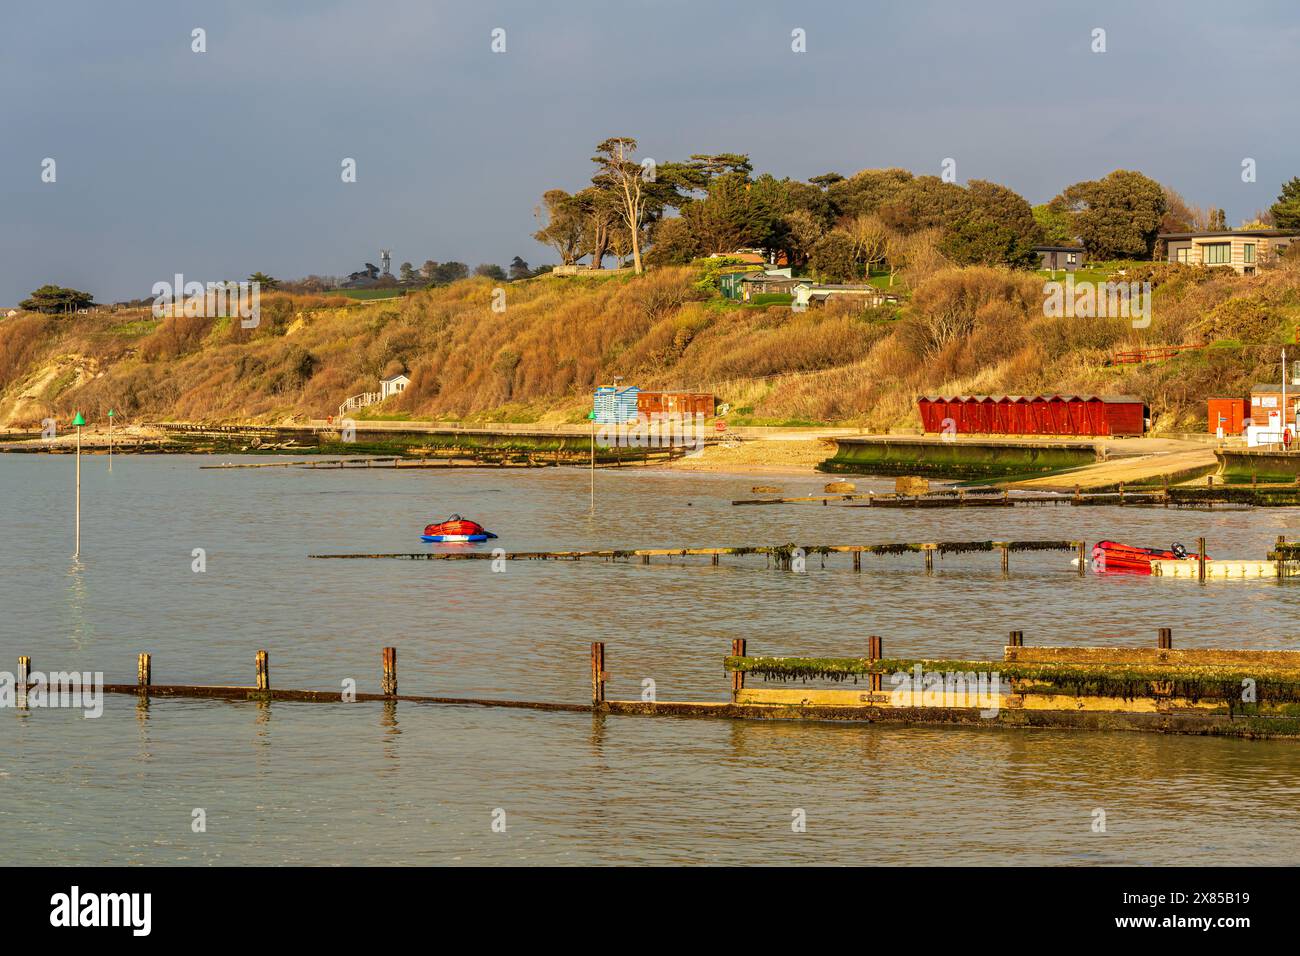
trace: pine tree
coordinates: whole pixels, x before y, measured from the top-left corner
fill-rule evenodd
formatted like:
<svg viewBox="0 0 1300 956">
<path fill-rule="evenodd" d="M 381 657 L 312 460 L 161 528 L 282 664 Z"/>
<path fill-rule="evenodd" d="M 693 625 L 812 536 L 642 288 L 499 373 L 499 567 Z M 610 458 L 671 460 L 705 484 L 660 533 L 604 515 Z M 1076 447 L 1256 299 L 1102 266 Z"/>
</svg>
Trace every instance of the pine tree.
<svg viewBox="0 0 1300 956">
<path fill-rule="evenodd" d="M 1277 200 L 1270 209 L 1276 229 L 1295 229 L 1300 228 L 1300 177 L 1294 177 L 1282 186 L 1282 190 Z"/>
</svg>

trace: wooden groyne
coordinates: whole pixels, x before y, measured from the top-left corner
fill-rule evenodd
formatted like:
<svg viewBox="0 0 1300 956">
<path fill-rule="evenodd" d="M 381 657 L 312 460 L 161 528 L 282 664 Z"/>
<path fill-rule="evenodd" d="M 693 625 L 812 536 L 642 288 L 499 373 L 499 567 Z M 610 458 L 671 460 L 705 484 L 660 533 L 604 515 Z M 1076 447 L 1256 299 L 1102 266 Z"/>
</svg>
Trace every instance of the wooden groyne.
<svg viewBox="0 0 1300 956">
<path fill-rule="evenodd" d="M 228 470 L 284 467 L 311 470 L 351 470 L 371 468 L 390 469 L 435 469 L 495 467 L 502 468 L 540 468 L 570 465 L 590 466 L 590 459 L 583 460 L 571 455 L 564 456 L 554 453 L 546 455 L 497 455 L 483 453 L 415 458 L 388 457 L 340 459 L 300 460 L 281 462 L 226 463 L 200 466 L 200 470 Z M 641 465 L 671 460 L 679 456 L 668 450 L 661 453 L 647 453 L 634 459 L 602 456 L 597 457 L 595 467 L 603 469 L 614 467 Z"/>
<path fill-rule="evenodd" d="M 1160 628 L 1155 647 L 1025 646 L 1023 631 L 1012 631 L 1000 660 L 939 659 L 885 656 L 881 637 L 869 636 L 867 657 L 767 657 L 748 654 L 747 639 L 734 639 L 721 667 L 729 685 L 727 701 L 609 700 L 606 691 L 611 676 L 604 641 L 590 644 L 591 703 L 579 703 L 399 694 L 396 647 L 382 648 L 380 693 L 273 688 L 268 652 L 256 653 L 254 686 L 216 686 L 152 683 L 152 655 L 138 655 L 136 684 L 105 684 L 92 690 L 137 696 L 143 706 L 155 698 L 268 702 L 418 704 L 526 709 L 536 711 L 613 715 L 850 722 L 893 725 L 959 725 L 984 728 L 1044 727 L 1162 732 L 1255 738 L 1300 738 L 1300 651 L 1233 649 L 1174 649 L 1171 628 Z M 15 705 L 22 710 L 46 705 L 29 699 L 41 686 L 31 680 L 31 658 L 21 657 Z M 81 691 L 76 685 L 46 685 L 45 694 Z M 855 684 L 853 689 L 810 687 L 808 681 Z M 748 679 L 781 682 L 781 687 L 747 687 Z"/>
<path fill-rule="evenodd" d="M 866 501 L 869 507 L 873 502 L 883 506 L 883 502 L 898 501 L 963 500 L 968 497 L 985 496 L 1003 497 L 1003 490 L 989 486 L 960 489 L 944 489 L 917 495 L 892 493 L 854 492 L 785 497 L 772 497 L 731 500 L 732 506 L 749 506 L 791 504 L 818 504 L 826 506 L 834 502 L 847 502 Z"/>
<path fill-rule="evenodd" d="M 290 450 L 300 453 L 331 455 L 341 459 L 362 456 L 413 459 L 424 457 L 472 457 L 494 461 L 501 458 L 518 461 L 533 460 L 541 464 L 561 463 L 586 464 L 590 459 L 594 436 L 596 460 L 628 465 L 681 456 L 700 444 L 717 444 L 717 435 L 688 436 L 665 432 L 646 433 L 644 446 L 602 443 L 600 435 L 587 430 L 506 429 L 445 427 L 357 419 L 325 425 L 235 425 L 171 422 L 148 423 L 165 433 L 176 450 L 229 453 L 261 453 Z"/>
<path fill-rule="evenodd" d="M 796 504 L 822 504 L 841 503 L 842 507 L 906 508 L 968 508 L 1050 506 L 1095 506 L 1187 508 L 1213 509 L 1217 505 L 1248 507 L 1291 507 L 1300 505 L 1300 485 L 1267 485 L 1235 486 L 1212 484 L 1207 486 L 1170 487 L 1154 490 L 1143 489 L 1131 490 L 1121 485 L 1116 491 L 1060 493 L 1013 493 L 1006 489 L 977 488 L 945 490 L 916 495 L 858 493 L 732 500 L 732 506 Z"/>
<path fill-rule="evenodd" d="M 987 727 L 1061 727 L 1104 730 L 1134 730 L 1247 737 L 1300 737 L 1300 652 L 1233 649 L 1174 649 L 1171 628 L 1158 629 L 1156 647 L 1027 647 L 1023 631 L 1012 631 L 1000 661 L 885 657 L 881 637 L 868 637 L 868 656 L 859 658 L 760 657 L 747 655 L 746 640 L 737 638 L 722 666 L 731 679 L 731 701 L 667 704 L 639 701 L 609 702 L 603 706 L 611 713 L 810 720 L 843 720 L 893 724 L 958 724 Z M 803 686 L 746 688 L 746 676 Z M 808 680 L 861 685 L 850 690 L 807 687 Z"/>
<path fill-rule="evenodd" d="M 271 685 L 269 652 L 257 650 L 254 661 L 255 681 L 253 686 L 219 685 L 156 684 L 152 681 L 153 663 L 151 653 L 140 653 L 137 660 L 137 682 L 133 684 L 105 684 L 96 689 L 108 694 L 129 694 L 144 698 L 176 698 L 239 701 L 277 701 L 311 703 L 391 702 L 507 708 L 563 712 L 590 712 L 591 705 L 501 698 L 475 698 L 402 694 L 398 693 L 396 647 L 382 648 L 380 693 L 341 690 L 333 691 L 276 688 Z M 26 707 L 25 696 L 38 686 L 26 678 L 32 671 L 31 657 L 19 657 L 17 708 Z M 82 687 L 74 682 L 57 686 L 50 683 L 50 693 L 78 692 Z"/>
<path fill-rule="evenodd" d="M 395 559 L 442 561 L 505 560 L 574 561 L 593 559 L 609 561 L 631 561 L 638 558 L 642 564 L 650 564 L 652 558 L 709 557 L 711 565 L 719 565 L 721 557 L 759 555 L 766 557 L 768 565 L 792 571 L 800 560 L 806 563 L 808 557 L 844 554 L 852 556 L 853 570 L 860 571 L 862 555 L 897 555 L 916 553 L 923 555 L 927 572 L 933 571 L 934 554 L 1000 553 L 1002 571 L 1009 572 L 1010 554 L 1017 552 L 1064 551 L 1077 553 L 1079 575 L 1086 570 L 1087 547 L 1085 542 L 1058 540 L 1026 540 L 1022 541 L 964 541 L 835 545 L 802 545 L 792 544 L 740 547 L 720 547 L 514 551 L 504 549 L 389 553 L 312 554 L 309 558 L 350 560 Z"/>
</svg>

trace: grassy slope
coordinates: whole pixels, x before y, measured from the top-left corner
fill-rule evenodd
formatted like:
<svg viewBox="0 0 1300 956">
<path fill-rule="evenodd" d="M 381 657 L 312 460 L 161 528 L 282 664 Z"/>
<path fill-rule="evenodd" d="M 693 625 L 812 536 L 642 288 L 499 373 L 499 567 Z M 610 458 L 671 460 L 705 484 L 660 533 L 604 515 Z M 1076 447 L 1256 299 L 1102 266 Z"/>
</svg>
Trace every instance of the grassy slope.
<svg viewBox="0 0 1300 956">
<path fill-rule="evenodd" d="M 346 305 L 338 298 L 266 296 L 260 328 L 249 331 L 226 319 L 156 319 L 137 312 L 62 318 L 28 315 L 0 321 L 0 426 L 26 424 L 80 410 L 96 422 L 112 407 L 122 419 L 263 420 L 325 417 L 350 395 L 376 389 L 378 377 L 406 368 L 413 378 L 409 390 L 372 411 L 375 417 L 548 422 L 581 420 L 591 387 L 617 376 L 646 388 L 714 391 L 747 421 L 777 423 L 848 421 L 876 428 L 917 424 L 914 399 L 921 392 L 1129 391 L 1147 397 L 1160 427 L 1188 427 L 1205 416 L 1204 396 L 1240 394 L 1254 380 L 1277 380 L 1277 350 L 1292 338 L 1300 313 L 1300 272 L 1277 271 L 1254 277 L 1162 277 L 1151 328 L 1136 330 L 1123 320 L 1042 318 L 1040 277 L 989 270 L 957 270 L 922 281 L 901 319 L 889 308 L 865 314 L 831 308 L 793 314 L 787 307 L 743 308 L 696 291 L 693 270 L 663 269 L 640 278 L 540 278 L 506 285 L 506 311 L 492 311 L 493 281 L 473 279 L 388 302 Z M 1210 342 L 1214 346 L 1158 365 L 1109 367 L 1105 359 L 1117 348 Z M 926 331 L 949 322 L 963 329 L 953 341 L 938 341 Z"/>
</svg>

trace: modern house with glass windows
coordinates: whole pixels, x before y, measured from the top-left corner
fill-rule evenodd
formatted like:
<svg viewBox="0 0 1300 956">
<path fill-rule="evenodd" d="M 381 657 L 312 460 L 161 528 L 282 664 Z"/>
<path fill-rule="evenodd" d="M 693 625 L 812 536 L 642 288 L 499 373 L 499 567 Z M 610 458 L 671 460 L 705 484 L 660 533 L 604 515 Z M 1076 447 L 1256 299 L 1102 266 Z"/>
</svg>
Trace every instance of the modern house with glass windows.
<svg viewBox="0 0 1300 956">
<path fill-rule="evenodd" d="M 1258 266 L 1273 264 L 1291 242 L 1300 236 L 1300 230 L 1257 229 L 1195 232 L 1191 233 L 1162 233 L 1158 237 L 1166 243 L 1167 261 L 1195 265 L 1218 266 L 1230 266 L 1239 274 L 1254 274 Z"/>
</svg>

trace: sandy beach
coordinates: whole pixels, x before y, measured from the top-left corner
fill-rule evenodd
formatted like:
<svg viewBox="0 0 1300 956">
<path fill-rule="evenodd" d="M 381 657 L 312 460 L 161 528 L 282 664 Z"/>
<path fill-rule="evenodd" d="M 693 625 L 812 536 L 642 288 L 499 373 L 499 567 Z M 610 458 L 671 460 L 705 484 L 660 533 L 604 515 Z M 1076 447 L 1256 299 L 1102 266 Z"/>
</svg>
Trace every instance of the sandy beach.
<svg viewBox="0 0 1300 956">
<path fill-rule="evenodd" d="M 815 466 L 835 454 L 834 442 L 826 439 L 800 437 L 788 439 L 782 438 L 748 440 L 731 445 L 710 445 L 698 456 L 681 458 L 661 466 L 666 469 L 707 473 L 742 473 L 746 474 L 801 477 L 814 477 L 822 475 Z M 833 480 L 832 476 L 826 476 L 826 480 Z"/>
</svg>

